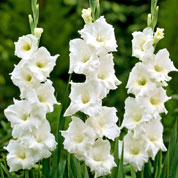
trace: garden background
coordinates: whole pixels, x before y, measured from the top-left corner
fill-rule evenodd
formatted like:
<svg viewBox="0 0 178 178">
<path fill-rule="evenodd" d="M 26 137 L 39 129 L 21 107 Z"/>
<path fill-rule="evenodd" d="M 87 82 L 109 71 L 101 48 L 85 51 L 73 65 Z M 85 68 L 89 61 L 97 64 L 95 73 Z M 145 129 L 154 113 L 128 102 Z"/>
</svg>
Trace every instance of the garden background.
<svg viewBox="0 0 178 178">
<path fill-rule="evenodd" d="M 88 0 L 39 0 L 40 8 L 40 15 L 38 27 L 42 27 L 44 31 L 41 39 L 40 46 L 45 46 L 50 51 L 52 55 L 59 53 L 60 57 L 58 58 L 56 66 L 51 75 L 51 79 L 55 88 L 57 100 L 63 104 L 64 95 L 67 85 L 69 74 L 68 76 L 69 60 L 69 40 L 79 37 L 78 31 L 83 27 L 84 23 L 81 17 L 81 12 L 83 8 L 89 8 Z M 125 87 L 130 71 L 137 61 L 139 60 L 131 56 L 132 49 L 131 48 L 132 32 L 139 30 L 143 30 L 147 24 L 147 15 L 150 11 L 150 0 L 100 0 L 101 15 L 104 15 L 108 23 L 112 24 L 115 29 L 115 33 L 118 45 L 118 52 L 114 53 L 115 59 L 114 57 L 116 75 L 122 83 L 117 90 L 111 91 L 107 98 L 105 99 L 103 104 L 109 106 L 115 106 L 118 110 L 118 115 L 121 123 L 124 112 L 124 101 L 128 95 Z M 14 54 L 14 42 L 17 41 L 20 36 L 31 33 L 28 20 L 28 16 L 31 12 L 31 7 L 30 0 L 0 0 L 0 159 L 2 160 L 6 153 L 3 148 L 8 142 L 11 137 L 11 131 L 10 124 L 4 116 L 4 109 L 13 102 L 13 98 L 19 99 L 19 90 L 11 81 L 9 74 L 13 69 L 15 64 L 19 63 L 19 59 Z M 158 4 L 160 8 L 158 20 L 158 27 L 165 29 L 165 38 L 158 43 L 157 50 L 167 48 L 170 53 L 171 60 L 173 61 L 175 66 L 178 68 L 178 58 L 176 54 L 178 50 L 178 0 L 159 0 Z M 165 104 L 168 111 L 168 115 L 162 115 L 164 127 L 164 141 L 167 147 L 173 126 L 175 125 L 175 121 L 178 120 L 178 73 L 173 72 L 169 74 L 172 78 L 167 89 L 167 94 L 173 98 Z M 59 119 L 60 107 L 55 107 L 54 113 L 49 114 L 48 117 L 52 128 L 52 132 L 56 135 L 58 122 Z M 72 76 L 72 80 L 77 81 L 83 81 L 85 77 L 73 74 Z M 62 129 L 67 129 L 67 124 Z"/>
</svg>

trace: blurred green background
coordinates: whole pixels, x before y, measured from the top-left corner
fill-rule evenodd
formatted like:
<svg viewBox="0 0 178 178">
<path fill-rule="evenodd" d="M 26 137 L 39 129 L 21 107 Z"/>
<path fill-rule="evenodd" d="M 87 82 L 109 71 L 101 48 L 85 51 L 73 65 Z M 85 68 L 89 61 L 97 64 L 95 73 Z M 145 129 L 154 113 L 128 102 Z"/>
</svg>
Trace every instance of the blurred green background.
<svg viewBox="0 0 178 178">
<path fill-rule="evenodd" d="M 68 79 L 69 53 L 69 40 L 79 37 L 78 31 L 83 27 L 84 23 L 81 17 L 81 9 L 89 7 L 88 0 L 39 0 L 40 6 L 40 17 L 38 26 L 44 28 L 44 32 L 42 35 L 40 46 L 46 46 L 53 56 L 59 52 L 60 56 L 57 61 L 57 65 L 51 75 L 51 79 L 54 83 L 56 94 L 58 101 L 62 102 Z M 125 88 L 129 73 L 137 61 L 138 63 L 138 59 L 131 57 L 131 48 L 132 32 L 138 30 L 142 30 L 146 27 L 147 15 L 150 11 L 150 0 L 100 0 L 101 11 L 101 15 L 104 15 L 108 23 L 114 25 L 116 37 L 118 44 L 118 52 L 114 54 L 115 68 L 118 79 L 122 81 L 122 85 L 120 85 L 116 91 L 111 91 L 107 98 L 105 98 L 103 104 L 109 106 L 115 106 L 118 110 L 118 115 L 121 122 L 124 114 L 124 102 L 127 96 L 127 91 Z M 13 98 L 19 99 L 19 89 L 14 85 L 10 79 L 9 73 L 13 71 L 14 65 L 18 63 L 20 59 L 14 56 L 14 42 L 17 41 L 20 36 L 30 33 L 30 30 L 28 20 L 28 16 L 31 12 L 30 0 L 0 0 L 0 152 L 3 153 L 3 146 L 6 145 L 11 137 L 11 130 L 10 125 L 5 117 L 3 112 L 5 108 L 13 102 Z M 178 37 L 177 33 L 178 29 L 178 0 L 159 0 L 160 11 L 158 21 L 158 26 L 165 29 L 165 38 L 158 44 L 157 49 L 166 48 L 169 50 L 171 58 L 178 69 L 178 58 L 176 54 L 178 50 Z M 168 95 L 173 99 L 167 102 L 166 106 L 169 111 L 167 115 L 163 115 L 164 135 L 165 143 L 168 142 L 170 133 L 175 121 L 178 117 L 178 73 L 170 73 L 173 79 L 169 83 L 167 90 Z M 52 113 L 50 119 L 53 132 L 55 131 L 58 118 L 58 114 Z M 73 75 L 72 79 L 76 81 L 83 80 L 82 76 Z"/>
</svg>

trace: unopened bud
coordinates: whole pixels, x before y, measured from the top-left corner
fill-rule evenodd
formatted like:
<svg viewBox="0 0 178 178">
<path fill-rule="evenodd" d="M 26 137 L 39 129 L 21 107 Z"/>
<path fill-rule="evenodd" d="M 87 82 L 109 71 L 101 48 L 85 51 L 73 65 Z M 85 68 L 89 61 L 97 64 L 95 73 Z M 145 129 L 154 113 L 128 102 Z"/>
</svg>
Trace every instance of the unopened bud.
<svg viewBox="0 0 178 178">
<path fill-rule="evenodd" d="M 147 24 L 149 28 L 151 26 L 152 18 L 151 14 L 149 12 L 147 19 Z"/>
<path fill-rule="evenodd" d="M 82 12 L 82 18 L 83 18 L 85 23 L 88 24 L 92 22 L 92 17 L 91 15 L 92 11 L 91 13 L 91 8 L 87 8 L 89 9 L 83 9 Z"/>
<path fill-rule="evenodd" d="M 99 0 L 96 0 L 96 5 L 99 6 Z"/>
<path fill-rule="evenodd" d="M 39 9 L 39 4 L 37 4 L 36 7 L 36 9 Z"/>
<path fill-rule="evenodd" d="M 34 34 L 39 40 L 41 36 L 41 35 L 43 32 L 43 28 L 35 28 L 34 30 Z"/>
<path fill-rule="evenodd" d="M 29 23 L 32 24 L 33 20 L 32 15 L 30 13 L 28 17 L 29 17 Z"/>
<path fill-rule="evenodd" d="M 162 39 L 164 38 L 164 29 L 162 28 L 157 28 L 157 29 L 154 35 L 154 42 L 157 43 Z"/>
</svg>

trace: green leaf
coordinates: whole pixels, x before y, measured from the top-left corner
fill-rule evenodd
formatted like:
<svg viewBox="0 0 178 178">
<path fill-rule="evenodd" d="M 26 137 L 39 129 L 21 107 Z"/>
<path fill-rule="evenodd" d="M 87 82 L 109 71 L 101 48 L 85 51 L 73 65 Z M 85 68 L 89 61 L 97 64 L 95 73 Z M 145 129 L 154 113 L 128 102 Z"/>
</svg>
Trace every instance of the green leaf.
<svg viewBox="0 0 178 178">
<path fill-rule="evenodd" d="M 172 165 L 172 169 L 170 175 L 171 178 L 177 178 L 178 174 L 178 152 L 176 151 L 175 151 L 175 154 L 173 164 L 170 165 Z M 177 151 L 178 149 L 178 142 L 176 148 Z"/>
<path fill-rule="evenodd" d="M 176 156 L 177 152 L 177 145 L 176 147 L 177 143 L 177 123 L 176 121 L 175 127 L 174 127 L 172 135 L 170 140 L 169 145 L 166 156 L 166 158 L 165 158 L 162 170 L 160 177 L 161 178 L 166 178 L 171 176 L 169 175 L 171 175 L 173 171 L 174 163 L 175 159 L 178 159 L 176 158 L 177 154 Z"/>
<path fill-rule="evenodd" d="M 4 178 L 4 175 L 3 170 L 1 166 L 1 163 L 0 166 L 1 178 Z"/>
<path fill-rule="evenodd" d="M 60 176 L 59 177 L 59 178 L 63 178 L 64 176 L 64 174 L 66 166 L 67 161 L 66 160 L 62 160 L 59 165 L 58 171 Z M 70 178 L 69 176 L 68 178 Z"/>
<path fill-rule="evenodd" d="M 136 175 L 135 170 L 134 172 L 133 168 L 131 168 L 131 178 L 137 178 Z"/>
<path fill-rule="evenodd" d="M 0 164 L 1 168 L 3 169 L 6 174 L 7 174 L 8 178 L 16 178 L 16 176 L 12 176 L 11 174 L 5 166 L 1 163 Z"/>
<path fill-rule="evenodd" d="M 123 164 L 124 148 L 124 142 L 122 142 L 122 147 L 121 158 L 119 162 L 118 176 L 120 178 L 124 178 Z"/>
<path fill-rule="evenodd" d="M 118 137 L 115 141 L 114 150 L 114 160 L 116 164 L 117 166 L 119 161 L 118 148 Z M 118 167 L 114 167 L 112 170 L 111 174 L 111 178 L 116 178 L 117 176 L 118 171 Z"/>
<path fill-rule="evenodd" d="M 150 160 L 147 161 L 149 162 L 145 164 L 144 169 L 144 178 L 148 178 L 152 177 L 152 165 Z"/>
<path fill-rule="evenodd" d="M 50 160 L 48 157 L 47 159 L 43 159 L 42 164 L 42 175 L 46 177 L 44 178 L 50 178 L 50 167 L 49 160 Z"/>
<path fill-rule="evenodd" d="M 89 178 L 88 170 L 84 162 L 83 167 L 83 171 L 84 169 L 83 174 L 83 178 Z"/>
<path fill-rule="evenodd" d="M 160 174 L 162 170 L 162 151 L 159 151 L 155 159 L 154 164 L 154 168 L 153 166 L 154 170 L 154 178 L 156 178 L 160 177 Z"/>
<path fill-rule="evenodd" d="M 178 159 L 178 151 L 177 153 L 178 147 L 177 132 L 177 128 L 178 128 L 177 126 L 178 122 L 176 121 L 172 136 L 171 137 L 169 145 L 169 158 L 170 158 L 169 162 L 171 163 L 170 166 L 170 170 L 169 175 L 171 178 L 176 175 L 176 170 L 178 166 L 177 167 Z"/>
<path fill-rule="evenodd" d="M 71 165 L 70 163 L 72 171 L 72 172 L 74 176 L 74 177 L 78 178 L 82 178 L 82 171 L 81 166 L 79 162 L 72 153 L 71 155 Z"/>
</svg>

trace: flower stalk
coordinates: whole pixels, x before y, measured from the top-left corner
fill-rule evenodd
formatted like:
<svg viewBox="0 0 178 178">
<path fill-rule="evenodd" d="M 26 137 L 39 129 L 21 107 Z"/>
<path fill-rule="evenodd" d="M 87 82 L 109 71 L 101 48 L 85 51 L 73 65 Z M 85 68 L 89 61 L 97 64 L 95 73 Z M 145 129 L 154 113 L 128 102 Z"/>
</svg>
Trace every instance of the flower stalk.
<svg viewBox="0 0 178 178">
<path fill-rule="evenodd" d="M 97 20 L 99 18 L 100 14 L 100 7 L 99 0 L 89 0 L 90 7 L 92 11 L 92 16 L 93 22 Z"/>
<path fill-rule="evenodd" d="M 34 31 L 35 27 L 36 29 L 38 24 L 39 18 L 39 3 L 38 5 L 37 0 L 31 0 L 32 14 L 33 15 L 29 14 L 29 21 L 31 32 L 34 36 L 35 31 L 34 33 Z"/>
<path fill-rule="evenodd" d="M 109 174 L 113 166 L 116 166 L 114 159 L 110 152 L 111 147 L 108 139 L 113 140 L 120 135 L 120 130 L 117 124 L 118 118 L 116 114 L 117 110 L 113 107 L 102 106 L 102 99 L 107 96 L 110 90 L 115 90 L 121 82 L 116 78 L 115 74 L 113 58 L 112 52 L 116 51 L 117 46 L 114 33 L 114 30 L 112 26 L 106 22 L 105 18 L 102 16 L 98 18 L 99 14 L 99 1 L 90 1 L 91 4 L 91 8 L 82 10 L 82 16 L 86 24 L 83 29 L 79 31 L 81 38 L 74 39 L 70 41 L 70 63 L 69 72 L 70 74 L 74 72 L 78 74 L 82 74 L 86 76 L 85 82 L 79 83 L 70 82 L 71 86 L 71 92 L 69 96 L 71 101 L 69 106 L 63 116 L 71 116 L 72 120 L 69 125 L 69 128 L 65 131 L 61 131 L 61 133 L 64 138 L 64 147 L 68 152 L 72 153 L 80 160 L 84 161 L 86 165 L 90 167 L 91 172 L 95 173 L 95 178 L 101 176 Z M 82 112 L 82 116 L 80 119 L 78 112 Z"/>
<path fill-rule="evenodd" d="M 167 97 L 166 91 L 164 87 L 168 85 L 167 82 L 171 80 L 171 78 L 168 74 L 173 71 L 178 71 L 169 57 L 169 52 L 165 49 L 161 49 L 155 55 L 154 53 L 156 45 L 160 40 L 164 38 L 164 29 L 158 28 L 155 33 L 154 31 L 157 21 L 158 15 L 158 11 L 157 0 L 151 0 L 151 14 L 148 14 L 148 27 L 143 30 L 143 32 L 137 31 L 132 33 L 133 37 L 132 44 L 132 56 L 137 57 L 139 61 L 133 68 L 129 76 L 126 88 L 128 88 L 128 93 L 134 94 L 134 97 L 128 97 L 125 102 L 125 110 L 124 119 L 122 123 L 122 128 L 124 127 L 128 129 L 128 134 L 124 138 L 124 163 L 132 166 L 135 171 L 141 171 L 144 165 L 148 160 L 150 158 L 154 159 L 159 150 L 163 151 L 167 150 L 163 142 L 163 126 L 161 122 L 161 113 L 169 113 L 165 107 L 165 103 L 172 97 Z M 119 147 L 121 147 L 122 141 L 119 142 Z M 121 158 L 121 153 L 119 150 L 119 155 Z"/>
<path fill-rule="evenodd" d="M 153 32 L 154 31 L 157 23 L 158 18 L 159 6 L 157 6 L 157 4 L 158 0 L 151 0 L 151 14 L 148 14 L 147 26 L 152 28 Z"/>
<path fill-rule="evenodd" d="M 51 56 L 47 49 L 44 47 L 39 47 L 39 40 L 43 31 L 43 28 L 37 28 L 39 12 L 39 6 L 36 0 L 32 0 L 32 6 L 33 18 L 29 14 L 30 26 L 33 34 L 25 35 L 19 38 L 17 42 L 15 42 L 15 55 L 21 59 L 19 63 L 15 67 L 13 71 L 10 75 L 13 82 L 20 90 L 20 100 L 14 99 L 14 104 L 7 107 L 4 111 L 6 117 L 11 124 L 12 129 L 12 133 L 13 139 L 10 140 L 8 145 L 4 148 L 9 152 L 7 155 L 7 163 L 10 168 L 10 172 L 17 171 L 21 169 L 31 169 L 35 163 L 39 161 L 44 158 L 48 158 L 51 154 L 51 152 L 55 149 L 57 144 L 54 136 L 51 132 L 50 126 L 48 121 L 46 118 L 46 114 L 53 111 L 53 105 L 58 103 L 54 95 L 54 91 L 55 91 L 49 78 L 51 72 L 56 64 L 56 60 L 59 55 Z M 25 171 L 25 177 L 29 178 L 28 177 L 28 171 Z"/>
</svg>

